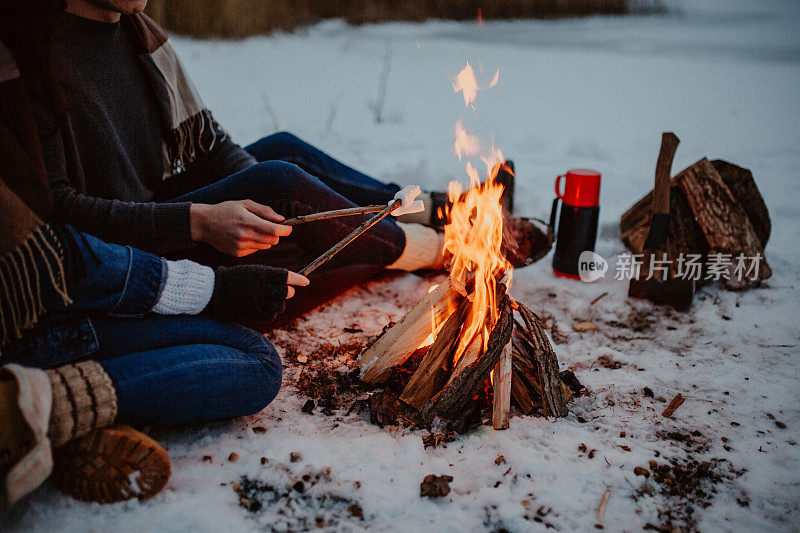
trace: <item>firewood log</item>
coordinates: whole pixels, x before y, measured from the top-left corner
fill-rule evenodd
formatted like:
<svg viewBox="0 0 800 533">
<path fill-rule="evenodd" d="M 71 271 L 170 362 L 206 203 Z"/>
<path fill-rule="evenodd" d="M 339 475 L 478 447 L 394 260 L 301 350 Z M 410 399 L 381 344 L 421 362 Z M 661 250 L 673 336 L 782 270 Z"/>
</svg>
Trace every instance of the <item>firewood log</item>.
<svg viewBox="0 0 800 533">
<path fill-rule="evenodd" d="M 422 344 L 429 335 L 434 332 L 456 308 L 462 296 L 452 288 L 449 277 L 435 289 L 426 295 L 396 324 L 382 333 L 361 355 L 360 362 L 364 381 L 371 384 L 381 383 L 387 379 L 393 367 L 400 365 Z"/>
<path fill-rule="evenodd" d="M 466 368 L 478 359 L 483 350 L 484 342 L 483 334 L 479 331 L 467 345 L 457 362 L 456 362 L 455 367 L 448 380 L 447 385 L 448 385 Z"/>
<path fill-rule="evenodd" d="M 770 236 L 771 230 L 771 222 L 766 205 L 755 182 L 751 171 L 724 160 L 715 160 L 710 162 L 717 171 L 725 184 L 736 199 L 743 207 L 761 243 L 765 247 Z"/>
<path fill-rule="evenodd" d="M 563 417 L 568 414 L 560 377 L 557 358 L 550 344 L 540 320 L 532 311 L 521 303 L 517 302 L 519 312 L 526 326 L 526 333 L 533 349 L 530 353 L 538 369 L 539 384 L 542 390 L 542 397 L 549 414 L 556 417 Z"/>
<path fill-rule="evenodd" d="M 494 369 L 493 378 L 493 404 L 492 427 L 497 430 L 509 428 L 509 421 L 511 401 L 512 359 L 512 342 L 509 340 L 508 344 L 503 348 L 502 353 Z"/>
<path fill-rule="evenodd" d="M 532 414 L 536 410 L 537 404 L 531 396 L 529 389 L 522 374 L 518 371 L 518 367 L 514 364 L 512 371 L 511 391 L 513 400 L 517 406 L 524 414 L 528 415 Z"/>
<path fill-rule="evenodd" d="M 754 257 L 758 254 L 762 257 L 757 277 L 753 280 L 745 279 L 741 280 L 732 275 L 726 282 L 726 286 L 733 289 L 740 289 L 754 284 L 771 276 L 771 269 L 763 257 L 764 248 L 744 208 L 737 200 L 725 184 L 717 171 L 706 158 L 680 174 L 678 181 L 709 246 L 710 253 L 726 253 L 735 256 L 741 253 L 747 258 Z"/>
<path fill-rule="evenodd" d="M 401 394 L 400 399 L 409 405 L 417 409 L 443 387 L 453 368 L 453 357 L 459 338 L 459 333 L 471 304 L 468 299 L 464 299 L 459 305 L 457 310 L 448 318 L 437 334 L 433 344 L 423 359 Z"/>
<path fill-rule="evenodd" d="M 746 257 L 753 257 L 760 252 L 763 258 L 764 247 L 770 235 L 771 225 L 767 209 L 750 171 L 721 160 L 711 162 L 703 158 L 674 177 L 671 184 L 670 221 L 667 250 L 669 257 L 691 254 L 701 254 L 703 266 L 697 285 L 707 284 L 705 265 L 708 253 L 731 253 L 734 257 L 742 252 Z M 620 221 L 621 239 L 628 249 L 635 254 L 642 253 L 643 244 L 649 230 L 649 218 L 652 211 L 652 193 L 648 193 L 623 214 Z M 730 288 L 739 289 L 770 277 L 772 271 L 766 261 L 762 259 L 758 279 L 743 284 L 732 278 L 725 284 Z M 677 264 L 671 264 L 671 273 L 675 276 Z"/>
<path fill-rule="evenodd" d="M 454 381 L 421 407 L 419 414 L 420 421 L 425 425 L 430 425 L 435 418 L 450 420 L 456 420 L 467 410 L 472 406 L 474 397 L 476 396 L 499 359 L 504 348 L 510 340 L 513 328 L 513 311 L 510 298 L 506 294 L 504 285 L 498 283 L 498 294 L 497 303 L 499 310 L 499 317 L 496 325 L 489 336 L 487 349 L 476 362 L 464 369 Z"/>
</svg>

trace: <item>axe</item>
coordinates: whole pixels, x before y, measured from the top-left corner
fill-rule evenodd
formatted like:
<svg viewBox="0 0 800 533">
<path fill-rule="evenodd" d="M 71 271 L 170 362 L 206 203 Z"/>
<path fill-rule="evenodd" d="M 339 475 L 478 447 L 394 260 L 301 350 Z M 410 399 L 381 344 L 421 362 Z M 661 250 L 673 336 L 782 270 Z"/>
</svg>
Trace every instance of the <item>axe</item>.
<svg viewBox="0 0 800 533">
<path fill-rule="evenodd" d="M 642 264 L 636 277 L 630 279 L 628 297 L 647 299 L 658 305 L 668 305 L 678 310 L 687 310 L 691 305 L 695 287 L 694 280 L 669 277 L 669 270 L 654 269 L 654 260 L 664 260 L 667 254 L 667 241 L 670 218 L 670 194 L 672 161 L 680 140 L 671 132 L 662 133 L 662 141 L 655 172 L 655 184 L 652 203 L 653 214 L 648 235 L 644 244 Z"/>
</svg>

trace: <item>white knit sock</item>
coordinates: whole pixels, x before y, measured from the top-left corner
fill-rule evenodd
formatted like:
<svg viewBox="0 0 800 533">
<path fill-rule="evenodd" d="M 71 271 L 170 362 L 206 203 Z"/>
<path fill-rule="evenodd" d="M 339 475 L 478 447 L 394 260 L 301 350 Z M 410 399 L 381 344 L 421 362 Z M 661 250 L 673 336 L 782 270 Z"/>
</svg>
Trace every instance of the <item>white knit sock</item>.
<svg viewBox="0 0 800 533">
<path fill-rule="evenodd" d="M 187 260 L 171 261 L 167 260 L 167 266 L 166 277 L 161 294 L 151 311 L 160 314 L 198 314 L 207 306 L 213 293 L 215 276 L 212 268 Z"/>
<path fill-rule="evenodd" d="M 393 263 L 385 268 L 412 272 L 421 269 L 439 269 L 443 267 L 444 259 L 443 253 L 444 241 L 444 236 L 432 228 L 418 224 L 412 224 L 397 222 L 398 226 L 404 231 L 406 239 L 405 247 L 400 257 Z"/>
</svg>

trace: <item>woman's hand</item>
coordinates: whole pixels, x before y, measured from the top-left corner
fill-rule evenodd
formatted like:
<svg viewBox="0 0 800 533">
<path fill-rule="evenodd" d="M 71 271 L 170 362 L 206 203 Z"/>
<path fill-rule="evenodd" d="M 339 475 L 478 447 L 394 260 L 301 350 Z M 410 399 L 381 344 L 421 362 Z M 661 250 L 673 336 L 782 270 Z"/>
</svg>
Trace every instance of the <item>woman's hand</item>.
<svg viewBox="0 0 800 533">
<path fill-rule="evenodd" d="M 280 237 L 289 236 L 293 227 L 279 224 L 285 218 L 268 207 L 249 200 L 224 201 L 219 204 L 191 204 L 190 211 L 191 237 L 194 241 L 207 243 L 221 252 L 238 257 L 248 255 L 259 250 L 265 250 L 278 243 Z"/>
<path fill-rule="evenodd" d="M 233 267 L 220 267 L 215 270 L 215 284 L 211 300 L 206 308 L 208 313 L 216 318 L 237 322 L 264 322 L 269 321 L 285 309 L 285 300 L 295 295 L 295 287 L 303 287 L 309 285 L 309 280 L 302 275 L 283 269 L 258 265 L 241 265 Z"/>
</svg>

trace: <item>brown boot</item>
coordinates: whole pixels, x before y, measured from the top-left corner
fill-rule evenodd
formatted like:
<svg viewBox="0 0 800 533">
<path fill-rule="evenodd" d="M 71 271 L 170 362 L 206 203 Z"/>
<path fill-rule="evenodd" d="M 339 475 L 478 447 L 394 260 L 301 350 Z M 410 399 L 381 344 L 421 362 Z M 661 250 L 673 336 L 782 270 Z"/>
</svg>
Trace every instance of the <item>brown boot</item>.
<svg viewBox="0 0 800 533">
<path fill-rule="evenodd" d="M 169 456 L 162 446 L 146 435 L 128 426 L 115 427 L 98 429 L 63 446 L 54 450 L 54 466 L 51 480 L 58 489 L 79 500 L 106 503 L 112 503 L 133 498 L 148 499 L 164 489 L 171 472 Z"/>
</svg>

